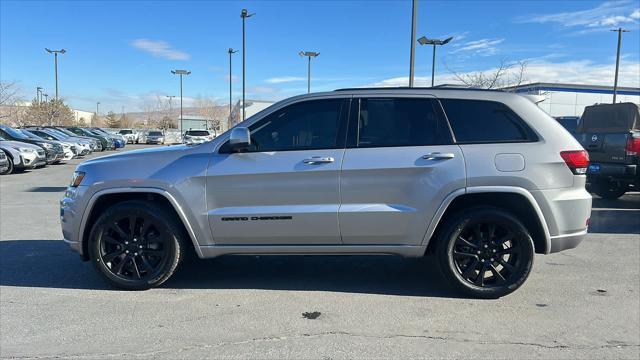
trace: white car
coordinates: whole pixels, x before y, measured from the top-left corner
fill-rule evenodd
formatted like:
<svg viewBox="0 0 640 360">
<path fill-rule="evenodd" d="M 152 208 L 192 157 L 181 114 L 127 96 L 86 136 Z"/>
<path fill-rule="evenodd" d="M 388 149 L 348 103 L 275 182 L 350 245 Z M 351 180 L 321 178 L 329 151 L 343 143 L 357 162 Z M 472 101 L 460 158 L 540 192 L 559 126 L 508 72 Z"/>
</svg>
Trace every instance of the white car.
<svg viewBox="0 0 640 360">
<path fill-rule="evenodd" d="M 122 129 L 117 133 L 119 134 L 125 139 L 127 143 L 138 143 L 138 132 L 132 129 Z"/>
<path fill-rule="evenodd" d="M 191 129 L 186 131 L 183 138 L 183 144 L 198 144 L 215 139 L 212 133 L 208 130 L 195 130 Z"/>
</svg>

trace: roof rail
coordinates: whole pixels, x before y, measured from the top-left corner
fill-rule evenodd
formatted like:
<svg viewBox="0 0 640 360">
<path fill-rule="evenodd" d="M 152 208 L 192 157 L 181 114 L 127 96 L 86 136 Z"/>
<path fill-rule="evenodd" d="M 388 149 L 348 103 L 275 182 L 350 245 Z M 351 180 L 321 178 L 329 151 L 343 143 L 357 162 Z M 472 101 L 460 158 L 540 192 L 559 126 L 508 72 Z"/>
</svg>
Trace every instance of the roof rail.
<svg viewBox="0 0 640 360">
<path fill-rule="evenodd" d="M 349 88 L 342 88 L 333 90 L 337 92 L 342 91 L 373 90 L 448 90 L 471 91 L 497 92 L 505 92 L 504 90 L 498 89 L 485 89 L 466 87 L 460 87 L 456 85 L 439 85 L 432 87 L 371 87 Z"/>
</svg>

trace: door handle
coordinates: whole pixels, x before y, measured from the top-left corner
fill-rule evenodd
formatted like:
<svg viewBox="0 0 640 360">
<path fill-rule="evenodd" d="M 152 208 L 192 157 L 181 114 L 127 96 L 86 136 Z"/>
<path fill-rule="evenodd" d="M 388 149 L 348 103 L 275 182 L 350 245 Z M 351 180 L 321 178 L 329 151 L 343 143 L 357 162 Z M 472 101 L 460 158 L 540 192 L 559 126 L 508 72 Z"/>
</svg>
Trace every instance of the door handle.
<svg viewBox="0 0 640 360">
<path fill-rule="evenodd" d="M 422 156 L 422 159 L 431 160 L 445 160 L 454 158 L 456 156 L 452 153 L 447 153 L 433 152 Z"/>
<path fill-rule="evenodd" d="M 335 161 L 333 157 L 313 156 L 315 157 L 308 158 L 303 160 L 303 163 L 312 165 L 316 164 L 331 163 Z"/>
</svg>

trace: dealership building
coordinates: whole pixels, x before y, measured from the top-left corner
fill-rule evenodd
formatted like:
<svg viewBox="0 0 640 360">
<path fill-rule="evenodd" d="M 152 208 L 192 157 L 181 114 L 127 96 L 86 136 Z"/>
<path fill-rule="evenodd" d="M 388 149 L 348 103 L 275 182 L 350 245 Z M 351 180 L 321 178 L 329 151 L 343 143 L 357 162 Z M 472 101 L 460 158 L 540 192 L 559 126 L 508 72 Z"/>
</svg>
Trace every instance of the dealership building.
<svg viewBox="0 0 640 360">
<path fill-rule="evenodd" d="M 504 90 L 526 95 L 535 102 L 544 110 L 552 116 L 581 116 L 586 106 L 602 103 L 612 103 L 613 99 L 613 86 L 588 85 L 557 83 L 531 83 L 529 84 L 504 88 Z M 618 87 L 616 102 L 631 102 L 640 105 L 640 88 L 634 87 Z"/>
</svg>

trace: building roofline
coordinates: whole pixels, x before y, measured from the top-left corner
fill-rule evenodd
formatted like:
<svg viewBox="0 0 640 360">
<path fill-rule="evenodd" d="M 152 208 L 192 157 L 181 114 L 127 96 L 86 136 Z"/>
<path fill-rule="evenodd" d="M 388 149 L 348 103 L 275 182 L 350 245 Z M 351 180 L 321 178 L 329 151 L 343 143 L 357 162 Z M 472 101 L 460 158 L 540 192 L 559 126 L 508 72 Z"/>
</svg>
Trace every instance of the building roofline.
<svg viewBox="0 0 640 360">
<path fill-rule="evenodd" d="M 518 93 L 532 90 L 562 91 L 586 92 L 597 93 L 613 93 L 613 86 L 605 85 L 574 84 L 570 83 L 560 83 L 536 82 L 535 83 L 523 84 L 515 86 L 509 86 L 502 89 L 506 91 L 512 91 Z M 636 95 L 640 96 L 640 87 L 623 87 L 619 86 L 617 90 L 618 94 L 632 95 Z"/>
</svg>

